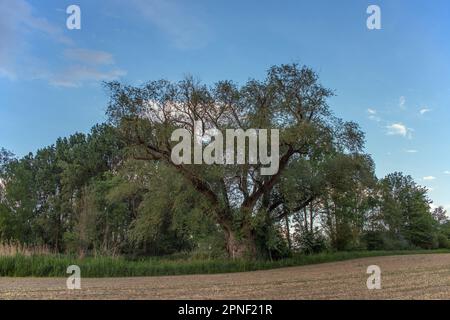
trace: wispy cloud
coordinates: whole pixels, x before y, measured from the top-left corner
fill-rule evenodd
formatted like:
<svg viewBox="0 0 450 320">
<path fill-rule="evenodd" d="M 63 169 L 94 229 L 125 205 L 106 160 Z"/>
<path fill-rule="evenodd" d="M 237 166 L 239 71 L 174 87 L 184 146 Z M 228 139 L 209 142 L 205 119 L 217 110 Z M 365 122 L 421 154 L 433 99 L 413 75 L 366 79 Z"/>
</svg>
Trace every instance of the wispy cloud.
<svg viewBox="0 0 450 320">
<path fill-rule="evenodd" d="M 76 48 L 69 48 L 64 51 L 64 55 L 70 63 L 69 67 L 66 68 L 57 72 L 51 73 L 46 76 L 50 84 L 55 86 L 70 87 L 79 87 L 86 83 L 116 80 L 125 75 L 126 71 L 115 67 L 115 63 L 112 54 L 104 51 Z"/>
<path fill-rule="evenodd" d="M 17 79 L 26 67 L 22 69 L 23 59 L 17 58 L 22 56 L 28 44 L 25 38 L 34 36 L 38 33 L 47 37 L 53 41 L 61 44 L 68 45 L 73 44 L 72 40 L 65 36 L 62 29 L 53 25 L 44 18 L 35 16 L 33 8 L 26 0 L 17 0 L 13 1 L 5 0 L 0 0 L 0 10 L 1 14 L 0 25 L 0 75 L 12 79 Z"/>
<path fill-rule="evenodd" d="M 96 82 L 103 81 L 109 81 L 116 80 L 127 73 L 124 71 L 119 69 L 105 70 L 100 70 L 93 66 L 74 65 L 63 71 L 58 73 L 52 74 L 48 76 L 48 80 L 51 85 L 65 87 L 79 87 L 86 83 Z"/>
<path fill-rule="evenodd" d="M 105 65 L 114 64 L 114 60 L 112 54 L 104 51 L 100 51 L 87 49 L 75 48 L 71 48 L 64 51 L 65 56 L 70 59 L 76 61 L 86 64 L 101 65 Z"/>
<path fill-rule="evenodd" d="M 450 171 L 448 170 L 447 170 L 443 172 L 444 174 L 449 175 L 450 175 Z"/>
<path fill-rule="evenodd" d="M 368 107 L 367 112 L 369 115 L 369 119 L 375 121 L 379 122 L 380 120 L 381 122 L 381 118 L 377 115 L 377 110 L 370 108 L 369 109 Z"/>
<path fill-rule="evenodd" d="M 401 96 L 399 99 L 399 106 L 401 109 L 405 109 L 406 99 L 406 97 L 405 96 Z"/>
<path fill-rule="evenodd" d="M 418 150 L 413 149 L 409 149 L 404 151 L 407 153 L 418 153 Z"/>
<path fill-rule="evenodd" d="M 146 18 L 155 26 L 160 30 L 169 36 L 170 40 L 180 49 L 193 49 L 205 46 L 210 38 L 210 29 L 195 12 L 189 11 L 189 6 L 182 2 L 176 3 L 171 0 L 133 0 L 127 3 L 132 3 L 142 15 Z"/>
<path fill-rule="evenodd" d="M 411 128 L 409 128 L 401 122 L 390 122 L 386 120 L 379 116 L 379 114 L 377 110 L 373 108 L 368 108 L 367 111 L 369 119 L 378 122 L 382 128 L 384 128 L 386 134 L 392 136 L 401 136 L 406 137 L 410 139 L 412 138 L 412 132 L 415 131 Z M 406 152 L 413 153 L 418 152 L 415 150 L 405 150 Z"/>
<path fill-rule="evenodd" d="M 421 109 L 420 109 L 419 113 L 422 115 L 425 115 L 423 114 L 433 111 L 430 109 L 425 107 Z"/>
<path fill-rule="evenodd" d="M 432 176 L 426 176 L 422 178 L 424 179 L 422 180 L 429 181 L 436 180 L 436 177 Z"/>
<path fill-rule="evenodd" d="M 412 129 L 406 127 L 404 124 L 400 123 L 394 123 L 392 124 L 387 126 L 387 135 L 398 135 L 411 138 L 412 134 Z"/>
<path fill-rule="evenodd" d="M 51 85 L 71 87 L 79 86 L 84 83 L 102 80 L 113 80 L 126 73 L 115 66 L 113 56 L 108 52 L 78 48 L 75 42 L 64 34 L 64 26 L 54 25 L 43 17 L 38 16 L 36 11 L 30 3 L 24 0 L 0 0 L 0 11 L 2 15 L 0 22 L 0 77 L 5 77 L 12 80 L 34 80 L 38 79 L 48 81 Z M 35 53 L 40 51 L 34 50 L 37 35 L 40 41 L 48 42 L 49 47 L 55 48 L 53 52 L 43 57 Z M 47 61 L 52 58 L 51 54 L 54 58 L 63 56 L 62 64 L 53 63 L 49 66 Z"/>
</svg>

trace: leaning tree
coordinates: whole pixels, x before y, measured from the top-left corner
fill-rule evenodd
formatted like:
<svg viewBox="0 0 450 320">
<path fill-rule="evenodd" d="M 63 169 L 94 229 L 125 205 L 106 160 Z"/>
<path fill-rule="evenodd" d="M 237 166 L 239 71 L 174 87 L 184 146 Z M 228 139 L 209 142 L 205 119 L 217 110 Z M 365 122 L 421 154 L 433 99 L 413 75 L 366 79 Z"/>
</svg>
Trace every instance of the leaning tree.
<svg viewBox="0 0 450 320">
<path fill-rule="evenodd" d="M 189 77 L 177 83 L 162 80 L 150 82 L 141 87 L 127 86 L 114 81 L 106 84 L 110 92 L 110 100 L 107 111 L 110 121 L 119 128 L 127 142 L 133 157 L 145 161 L 155 161 L 170 167 L 185 179 L 208 205 L 203 214 L 212 216 L 225 235 L 227 251 L 232 258 L 247 256 L 253 257 L 257 254 L 255 218 L 262 214 L 271 218 L 263 220 L 268 223 L 285 218 L 286 211 L 282 210 L 283 200 L 279 185 L 284 173 L 298 161 L 318 161 L 326 155 L 338 152 L 359 152 L 363 146 L 363 135 L 356 124 L 338 119 L 330 111 L 326 100 L 334 94 L 319 83 L 317 74 L 309 68 L 291 64 L 271 67 L 264 80 L 250 80 L 244 85 L 240 86 L 230 81 L 221 81 L 211 86 L 207 86 Z M 174 129 L 184 128 L 195 136 L 195 123 L 201 123 L 201 131 L 235 129 L 279 129 L 279 167 L 276 173 L 269 175 L 261 175 L 261 164 L 247 161 L 243 164 L 214 165 L 177 163 L 172 160 L 171 153 L 177 142 L 171 139 Z M 314 195 L 305 194 L 305 206 Z M 206 138 L 199 142 L 207 145 Z"/>
</svg>

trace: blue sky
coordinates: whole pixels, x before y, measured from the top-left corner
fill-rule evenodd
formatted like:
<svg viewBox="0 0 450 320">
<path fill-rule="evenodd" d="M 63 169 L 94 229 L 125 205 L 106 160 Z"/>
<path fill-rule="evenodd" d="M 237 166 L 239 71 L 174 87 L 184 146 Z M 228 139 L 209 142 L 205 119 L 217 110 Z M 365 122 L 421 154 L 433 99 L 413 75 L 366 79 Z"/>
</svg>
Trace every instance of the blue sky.
<svg viewBox="0 0 450 320">
<path fill-rule="evenodd" d="M 134 85 L 149 80 L 162 78 L 177 80 L 190 73 L 208 83 L 228 78 L 242 83 L 249 78 L 262 78 L 268 67 L 275 64 L 296 62 L 310 66 L 319 73 L 322 83 L 337 93 L 329 102 L 337 116 L 359 123 L 367 135 L 367 151 L 375 160 L 379 177 L 394 171 L 402 171 L 413 176 L 417 182 L 430 188 L 430 195 L 436 204 L 450 208 L 450 127 L 447 122 L 450 117 L 450 2 L 446 0 L 370 0 L 247 1 L 111 0 L 0 0 L 0 145 L 20 156 L 52 143 L 60 136 L 66 136 L 77 131 L 86 132 L 97 122 L 103 122 L 107 98 L 100 81 L 117 79 Z M 81 7 L 81 30 L 67 30 L 66 25 L 66 8 L 73 3 Z M 367 8 L 371 3 L 381 7 L 382 30 L 368 30 L 366 26 Z"/>
</svg>

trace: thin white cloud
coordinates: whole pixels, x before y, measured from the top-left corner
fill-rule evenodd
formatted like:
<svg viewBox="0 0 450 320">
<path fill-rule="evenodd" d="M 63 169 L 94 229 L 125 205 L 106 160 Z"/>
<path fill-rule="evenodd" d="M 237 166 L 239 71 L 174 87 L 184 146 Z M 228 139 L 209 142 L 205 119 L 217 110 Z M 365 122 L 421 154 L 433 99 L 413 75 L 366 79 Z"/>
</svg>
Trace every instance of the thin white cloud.
<svg viewBox="0 0 450 320">
<path fill-rule="evenodd" d="M 450 171 L 448 170 L 447 170 L 443 172 L 444 174 L 449 175 L 450 175 Z"/>
<path fill-rule="evenodd" d="M 436 180 L 436 177 L 432 176 L 426 176 L 422 178 L 424 179 L 422 180 L 429 181 Z"/>
<path fill-rule="evenodd" d="M 418 153 L 418 150 L 413 149 L 409 149 L 404 151 L 407 153 Z"/>
<path fill-rule="evenodd" d="M 10 79 L 15 79 L 19 77 L 28 66 L 21 66 L 25 62 L 18 58 L 22 56 L 27 49 L 27 43 L 26 38 L 34 37 L 36 34 L 43 35 L 51 40 L 64 45 L 73 45 L 72 40 L 64 35 L 62 28 L 53 25 L 44 18 L 36 16 L 33 8 L 26 0 L 17 0 L 13 1 L 7 0 L 0 0 L 0 10 L 1 14 L 0 25 L 0 76 L 6 77 Z"/>
<path fill-rule="evenodd" d="M 126 3 L 132 3 L 139 12 L 141 14 L 160 30 L 168 35 L 171 41 L 180 49 L 193 49 L 205 46 L 210 38 L 210 29 L 202 22 L 197 13 L 190 12 L 188 6 L 182 2 L 176 3 L 171 0 L 133 0 Z"/>
<path fill-rule="evenodd" d="M 406 98 L 405 96 L 401 96 L 399 99 L 399 107 L 403 109 L 405 108 Z"/>
<path fill-rule="evenodd" d="M 368 107 L 367 112 L 369 115 L 368 119 L 369 118 L 371 120 L 379 122 L 381 121 L 381 119 L 377 114 L 377 110 L 370 108 L 369 109 Z"/>
<path fill-rule="evenodd" d="M 432 110 L 428 108 L 425 107 L 425 108 L 420 109 L 419 113 L 422 115 L 423 115 L 428 112 L 431 112 Z"/>
<path fill-rule="evenodd" d="M 78 65 L 79 66 L 72 66 L 66 70 L 60 73 L 52 74 L 48 76 L 48 80 L 51 85 L 63 87 L 79 87 L 86 83 L 93 83 L 101 81 L 107 81 L 118 80 L 122 76 L 123 76 L 127 73 L 123 70 L 118 69 L 108 70 L 99 70 L 95 67 Z"/>
<path fill-rule="evenodd" d="M 75 48 L 69 48 L 64 51 L 64 55 L 68 58 L 75 61 L 81 62 L 85 64 L 98 65 L 107 65 L 114 64 L 114 60 L 112 54 L 104 51 L 100 51 L 87 49 Z"/>
<path fill-rule="evenodd" d="M 390 135 L 399 135 L 405 137 L 411 137 L 411 133 L 412 129 L 406 127 L 404 124 L 400 123 L 394 123 L 392 124 L 387 126 L 387 134 Z"/>
<path fill-rule="evenodd" d="M 57 86 L 74 87 L 79 86 L 86 82 L 115 80 L 126 73 L 115 66 L 113 57 L 109 52 L 78 48 L 76 44 L 64 34 L 65 23 L 61 26 L 50 23 L 47 19 L 37 16 L 37 12 L 29 2 L 24 0 L 0 0 L 0 11 L 2 15 L 0 22 L 0 77 L 5 77 L 11 80 L 19 80 L 23 79 L 32 80 L 44 80 L 53 85 Z M 48 42 L 55 51 L 43 57 L 35 53 L 40 50 L 34 50 L 36 35 L 40 35 L 39 40 L 44 42 L 39 45 L 45 46 Z M 55 63 L 48 65 L 48 61 L 53 59 L 52 55 L 64 58 L 62 65 Z"/>
</svg>

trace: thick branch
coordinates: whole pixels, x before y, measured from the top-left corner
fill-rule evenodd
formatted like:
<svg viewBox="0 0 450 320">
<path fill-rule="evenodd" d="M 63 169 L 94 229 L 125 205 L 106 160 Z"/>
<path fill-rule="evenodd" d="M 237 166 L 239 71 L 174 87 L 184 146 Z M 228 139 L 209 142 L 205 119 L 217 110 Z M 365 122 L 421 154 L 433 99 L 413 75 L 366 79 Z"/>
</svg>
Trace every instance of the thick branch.
<svg viewBox="0 0 450 320">
<path fill-rule="evenodd" d="M 285 155 L 282 156 L 280 160 L 278 172 L 263 183 L 262 186 L 257 189 L 246 199 L 244 201 L 241 208 L 253 208 L 256 202 L 264 193 L 272 190 L 281 174 L 286 167 L 291 157 L 295 152 L 290 146 Z"/>
<path fill-rule="evenodd" d="M 303 202 L 292 210 L 284 210 L 274 219 L 279 220 L 280 220 L 287 216 L 291 213 L 299 211 L 309 205 L 315 198 L 315 197 L 316 196 L 312 195 L 309 197 Z"/>
</svg>

